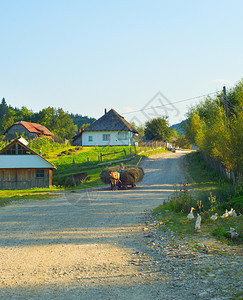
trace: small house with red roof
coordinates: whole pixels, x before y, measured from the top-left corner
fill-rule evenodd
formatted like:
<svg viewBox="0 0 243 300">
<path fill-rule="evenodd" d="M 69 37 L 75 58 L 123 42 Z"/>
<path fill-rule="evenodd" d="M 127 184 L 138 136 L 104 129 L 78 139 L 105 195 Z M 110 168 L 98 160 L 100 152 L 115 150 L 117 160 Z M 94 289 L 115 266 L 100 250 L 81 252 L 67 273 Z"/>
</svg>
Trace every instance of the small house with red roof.
<svg viewBox="0 0 243 300">
<path fill-rule="evenodd" d="M 57 168 L 26 145 L 29 143 L 22 137 L 17 138 L 5 147 L 0 150 L 0 190 L 15 189 L 26 189 L 36 187 L 49 187 L 52 185 L 52 181 L 53 169 Z"/>
<path fill-rule="evenodd" d="M 20 136 L 24 133 L 24 134 L 29 140 L 41 137 L 53 138 L 53 134 L 44 126 L 37 123 L 33 123 L 24 121 L 20 121 L 15 123 L 6 130 L 4 134 L 5 136 L 5 140 L 9 140 L 9 141 L 16 138 L 16 134 Z"/>
</svg>

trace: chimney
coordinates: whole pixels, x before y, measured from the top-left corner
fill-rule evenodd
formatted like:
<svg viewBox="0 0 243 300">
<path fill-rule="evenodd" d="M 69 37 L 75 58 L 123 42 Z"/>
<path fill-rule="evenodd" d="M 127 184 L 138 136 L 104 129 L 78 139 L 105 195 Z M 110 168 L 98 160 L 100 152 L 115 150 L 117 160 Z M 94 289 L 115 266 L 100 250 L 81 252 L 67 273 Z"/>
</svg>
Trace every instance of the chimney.
<svg viewBox="0 0 243 300">
<path fill-rule="evenodd" d="M 107 113 L 107 109 L 105 107 L 105 112 L 104 110 L 105 114 Z"/>
</svg>

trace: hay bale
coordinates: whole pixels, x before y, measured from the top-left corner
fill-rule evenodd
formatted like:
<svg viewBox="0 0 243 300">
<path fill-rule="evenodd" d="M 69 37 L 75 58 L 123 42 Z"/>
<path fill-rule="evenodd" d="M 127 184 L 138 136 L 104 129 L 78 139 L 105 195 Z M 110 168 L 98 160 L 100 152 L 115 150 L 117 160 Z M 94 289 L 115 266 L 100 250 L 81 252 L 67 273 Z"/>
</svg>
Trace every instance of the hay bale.
<svg viewBox="0 0 243 300">
<path fill-rule="evenodd" d="M 121 180 L 124 185 L 131 185 L 133 186 L 138 182 L 142 180 L 144 176 L 144 172 L 142 168 L 140 167 L 131 167 L 121 172 L 120 180 Z"/>
<path fill-rule="evenodd" d="M 121 174 L 120 177 L 121 182 L 125 185 L 131 185 L 133 186 L 138 182 L 142 180 L 144 176 L 144 172 L 142 168 L 140 167 L 130 167 L 120 172 L 122 173 Z M 104 168 L 100 175 L 100 179 L 106 184 L 109 184 L 110 182 L 110 176 L 109 172 L 112 171 L 117 171 L 117 167 L 113 167 L 113 168 Z"/>
</svg>

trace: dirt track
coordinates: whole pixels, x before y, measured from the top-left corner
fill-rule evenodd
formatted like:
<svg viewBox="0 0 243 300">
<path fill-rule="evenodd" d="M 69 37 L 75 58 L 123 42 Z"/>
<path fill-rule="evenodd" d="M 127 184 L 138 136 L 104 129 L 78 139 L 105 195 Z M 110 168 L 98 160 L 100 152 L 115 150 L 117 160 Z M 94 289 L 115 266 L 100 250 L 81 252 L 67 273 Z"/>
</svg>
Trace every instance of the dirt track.
<svg viewBox="0 0 243 300">
<path fill-rule="evenodd" d="M 159 205 L 166 199 L 173 189 L 173 184 L 185 181 L 182 162 L 185 154 L 175 153 L 154 156 L 141 163 L 146 173 L 144 179 L 135 189 L 124 191 L 110 191 L 107 186 L 83 192 L 64 193 L 56 199 L 36 201 L 29 201 L 1 208 L 0 217 L 0 298 L 7 299 L 141 299 L 197 299 L 199 293 L 183 288 L 183 294 L 181 289 L 174 286 L 175 274 L 170 271 L 158 261 L 158 257 L 151 248 L 144 231 L 146 216 L 145 212 Z"/>
</svg>

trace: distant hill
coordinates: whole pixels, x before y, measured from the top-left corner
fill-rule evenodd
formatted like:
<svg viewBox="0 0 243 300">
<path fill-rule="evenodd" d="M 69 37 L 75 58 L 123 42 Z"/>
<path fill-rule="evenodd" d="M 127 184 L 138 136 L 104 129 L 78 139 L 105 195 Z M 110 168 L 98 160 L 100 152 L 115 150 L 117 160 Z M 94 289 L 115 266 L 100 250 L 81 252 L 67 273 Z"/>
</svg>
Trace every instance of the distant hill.
<svg viewBox="0 0 243 300">
<path fill-rule="evenodd" d="M 179 136 L 180 134 L 180 136 L 185 134 L 185 128 L 187 121 L 188 120 L 183 120 L 182 122 L 172 125 L 171 128 L 176 130 L 178 134 Z"/>
</svg>

